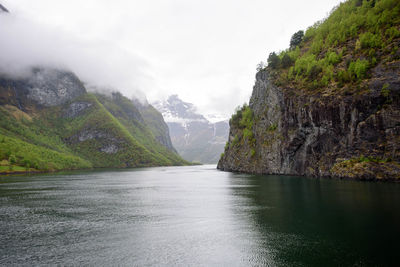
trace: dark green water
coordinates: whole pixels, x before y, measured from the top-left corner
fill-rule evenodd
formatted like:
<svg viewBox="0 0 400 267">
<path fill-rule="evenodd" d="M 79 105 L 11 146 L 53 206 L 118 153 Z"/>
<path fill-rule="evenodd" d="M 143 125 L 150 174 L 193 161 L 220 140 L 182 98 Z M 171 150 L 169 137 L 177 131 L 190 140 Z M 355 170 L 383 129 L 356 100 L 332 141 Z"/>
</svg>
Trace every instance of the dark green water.
<svg viewBox="0 0 400 267">
<path fill-rule="evenodd" d="M 140 169 L 125 171 L 111 171 L 0 178 L 0 265 L 63 265 L 194 266 L 397 266 L 400 262 L 400 184 L 386 183 L 370 183 L 334 180 L 320 180 L 294 177 L 258 176 L 226 173 L 215 170 L 213 166 L 196 166 Z"/>
</svg>

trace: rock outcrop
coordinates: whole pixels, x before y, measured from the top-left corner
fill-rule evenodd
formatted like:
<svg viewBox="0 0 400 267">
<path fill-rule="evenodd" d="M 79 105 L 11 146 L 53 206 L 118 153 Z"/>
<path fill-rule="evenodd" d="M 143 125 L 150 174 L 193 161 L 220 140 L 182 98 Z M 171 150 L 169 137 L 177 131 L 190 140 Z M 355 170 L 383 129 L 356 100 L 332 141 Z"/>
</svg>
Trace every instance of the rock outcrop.
<svg viewBox="0 0 400 267">
<path fill-rule="evenodd" d="M 0 85 L 3 89 L 0 95 L 0 104 L 10 103 L 10 101 L 22 110 L 33 104 L 44 107 L 50 107 L 64 104 L 86 93 L 86 90 L 84 86 L 77 76 L 71 72 L 52 69 L 37 68 L 32 70 L 31 74 L 28 77 L 16 79 L 0 76 Z"/>
<path fill-rule="evenodd" d="M 395 75 L 381 75 L 379 79 L 371 79 L 368 91 L 354 95 L 335 95 L 331 96 L 302 94 L 274 85 L 274 79 L 267 69 L 257 73 L 256 80 L 249 106 L 253 114 L 252 137 L 243 136 L 243 129 L 231 125 L 228 145 L 218 164 L 218 168 L 222 170 L 254 173 L 271 174 L 303 175 L 318 177 L 338 177 L 368 179 L 396 179 L 400 177 L 400 89 L 399 62 L 386 65 L 378 65 L 373 71 L 386 74 L 392 70 L 397 70 Z"/>
</svg>

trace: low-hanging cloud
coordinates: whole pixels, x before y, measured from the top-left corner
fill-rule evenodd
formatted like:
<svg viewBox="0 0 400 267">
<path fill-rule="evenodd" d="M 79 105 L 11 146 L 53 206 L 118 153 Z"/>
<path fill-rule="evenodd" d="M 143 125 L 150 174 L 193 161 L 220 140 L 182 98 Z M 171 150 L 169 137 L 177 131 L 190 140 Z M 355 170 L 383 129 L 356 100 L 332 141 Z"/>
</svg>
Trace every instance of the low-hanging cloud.
<svg viewBox="0 0 400 267">
<path fill-rule="evenodd" d="M 11 12 L 8 17 L 0 16 L 0 70 L 15 73 L 21 73 L 21 68 L 33 65 L 45 65 L 68 69 L 76 73 L 84 82 L 94 85 L 98 88 L 112 88 L 118 90 L 128 97 L 143 95 L 142 90 L 151 103 L 177 93 L 181 99 L 195 104 L 202 114 L 219 113 L 230 116 L 236 107 L 248 101 L 252 90 L 257 63 L 266 59 L 269 53 L 287 47 L 292 34 L 300 29 L 304 29 L 325 16 L 328 11 L 343 0 L 310 0 L 300 1 L 286 0 L 276 1 L 254 0 L 209 0 L 199 1 L 177 0 L 116 0 L 112 1 L 104 0 L 0 0 Z"/>
<path fill-rule="evenodd" d="M 0 17 L 0 73 L 15 77 L 20 77 L 28 74 L 32 67 L 47 67 L 67 70 L 75 73 L 84 83 L 89 84 L 88 88 L 103 88 L 141 94 L 140 91 L 152 86 L 153 80 L 148 70 L 149 65 L 145 60 L 124 50 L 113 44 L 104 40 L 97 40 L 89 41 L 81 39 L 68 32 L 32 21 L 14 14 L 1 12 Z"/>
</svg>

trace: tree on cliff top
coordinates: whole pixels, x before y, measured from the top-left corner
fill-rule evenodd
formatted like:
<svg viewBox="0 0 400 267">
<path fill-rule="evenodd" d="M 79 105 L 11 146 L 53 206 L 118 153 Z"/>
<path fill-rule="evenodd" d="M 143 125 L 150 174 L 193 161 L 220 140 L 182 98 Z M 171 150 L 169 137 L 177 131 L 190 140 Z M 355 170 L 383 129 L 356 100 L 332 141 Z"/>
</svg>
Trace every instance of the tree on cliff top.
<svg viewBox="0 0 400 267">
<path fill-rule="evenodd" d="M 303 39 L 304 35 L 304 31 L 300 30 L 298 32 L 294 33 L 292 37 L 291 36 L 290 44 L 290 48 L 293 49 L 300 44 Z"/>
<path fill-rule="evenodd" d="M 278 68 L 280 64 L 280 59 L 275 52 L 271 52 L 273 53 L 270 53 L 267 61 L 268 62 L 268 66 L 274 69 Z"/>
</svg>

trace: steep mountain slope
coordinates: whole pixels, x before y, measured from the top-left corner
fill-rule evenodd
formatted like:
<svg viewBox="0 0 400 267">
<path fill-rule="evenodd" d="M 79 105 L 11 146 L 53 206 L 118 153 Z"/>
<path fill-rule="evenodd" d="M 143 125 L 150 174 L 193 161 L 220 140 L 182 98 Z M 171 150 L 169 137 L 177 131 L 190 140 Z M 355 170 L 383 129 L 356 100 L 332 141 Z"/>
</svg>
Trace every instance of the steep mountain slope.
<svg viewBox="0 0 400 267">
<path fill-rule="evenodd" d="M 268 59 L 268 67 L 259 71 L 256 76 L 256 81 L 249 105 L 239 109 L 230 121 L 230 133 L 227 147 L 218 164 L 218 168 L 224 170 L 272 174 L 284 174 L 371 179 L 400 179 L 400 173 L 400 28 L 400 2 L 395 0 L 367 1 L 350 0 L 337 7 L 325 21 L 317 23 L 306 31 L 303 40 L 301 32 L 296 35 L 302 37 L 296 45 L 296 38 L 291 38 L 295 45 L 277 55 L 272 52 Z"/>
<path fill-rule="evenodd" d="M 171 140 L 168 126 L 163 117 L 161 113 L 151 105 L 148 103 L 142 103 L 136 99 L 133 100 L 135 107 L 137 107 L 150 130 L 158 142 L 160 143 L 168 149 L 176 153 L 178 153 L 173 146 Z"/>
<path fill-rule="evenodd" d="M 13 171 L 42 171 L 96 167 L 131 167 L 165 165 L 180 165 L 187 163 L 173 151 L 168 149 L 156 140 L 139 111 L 130 100 L 118 93 L 109 96 L 98 94 L 87 93 L 85 88 L 78 78 L 72 73 L 58 70 L 37 68 L 33 70 L 31 76 L 21 79 L 11 78 L 3 75 L 0 79 L 0 172 Z"/>
<path fill-rule="evenodd" d="M 206 119 L 203 115 L 197 113 L 196 109 L 193 104 L 182 101 L 177 95 L 172 95 L 166 101 L 154 103 L 154 106 L 162 113 L 164 118 L 168 125 L 173 145 L 181 156 L 188 161 L 206 163 L 216 163 L 218 160 L 220 155 L 224 148 L 225 143 L 227 139 L 229 126 L 227 121 L 223 121 L 212 123 Z"/>
</svg>

